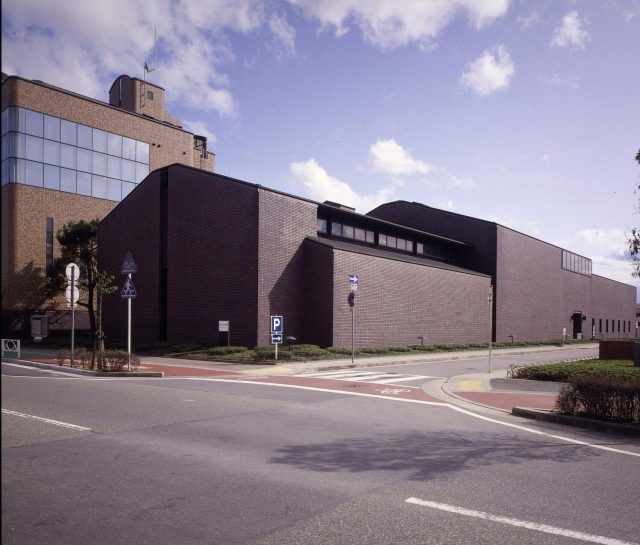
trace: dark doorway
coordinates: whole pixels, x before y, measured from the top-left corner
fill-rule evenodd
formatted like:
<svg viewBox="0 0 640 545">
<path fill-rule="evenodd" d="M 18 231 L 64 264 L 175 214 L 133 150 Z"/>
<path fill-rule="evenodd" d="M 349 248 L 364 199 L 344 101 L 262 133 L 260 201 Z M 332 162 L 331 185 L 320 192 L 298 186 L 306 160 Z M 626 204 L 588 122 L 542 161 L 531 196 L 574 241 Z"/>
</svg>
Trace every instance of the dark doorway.
<svg viewBox="0 0 640 545">
<path fill-rule="evenodd" d="M 582 314 L 578 312 L 576 312 L 572 315 L 573 329 L 573 338 L 576 339 L 578 338 L 578 334 L 582 334 Z"/>
</svg>

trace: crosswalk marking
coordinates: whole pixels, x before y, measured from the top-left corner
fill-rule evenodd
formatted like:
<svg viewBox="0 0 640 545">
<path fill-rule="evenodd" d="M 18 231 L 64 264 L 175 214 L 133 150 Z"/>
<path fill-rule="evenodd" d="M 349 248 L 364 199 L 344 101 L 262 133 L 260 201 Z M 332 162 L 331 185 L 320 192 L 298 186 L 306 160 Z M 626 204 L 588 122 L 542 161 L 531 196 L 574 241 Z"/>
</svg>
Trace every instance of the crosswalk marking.
<svg viewBox="0 0 640 545">
<path fill-rule="evenodd" d="M 351 370 L 333 371 L 328 371 L 309 373 L 298 375 L 307 378 L 314 378 L 331 379 L 355 382 L 365 382 L 373 384 L 395 384 L 401 382 L 406 382 L 432 379 L 437 377 L 422 375 L 413 375 L 397 374 L 386 372 L 381 372 L 356 370 L 350 369 Z"/>
</svg>

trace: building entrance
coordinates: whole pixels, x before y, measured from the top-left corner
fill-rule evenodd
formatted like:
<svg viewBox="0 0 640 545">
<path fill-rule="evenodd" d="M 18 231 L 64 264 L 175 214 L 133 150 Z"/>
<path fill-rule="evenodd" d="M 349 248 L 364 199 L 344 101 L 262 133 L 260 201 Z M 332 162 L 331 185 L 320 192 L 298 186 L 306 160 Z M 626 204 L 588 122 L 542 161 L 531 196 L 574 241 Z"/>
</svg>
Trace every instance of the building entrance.
<svg viewBox="0 0 640 545">
<path fill-rule="evenodd" d="M 572 315 L 573 329 L 573 338 L 576 339 L 578 338 L 578 334 L 582 335 L 582 313 L 578 312 L 574 312 L 573 317 Z"/>
</svg>

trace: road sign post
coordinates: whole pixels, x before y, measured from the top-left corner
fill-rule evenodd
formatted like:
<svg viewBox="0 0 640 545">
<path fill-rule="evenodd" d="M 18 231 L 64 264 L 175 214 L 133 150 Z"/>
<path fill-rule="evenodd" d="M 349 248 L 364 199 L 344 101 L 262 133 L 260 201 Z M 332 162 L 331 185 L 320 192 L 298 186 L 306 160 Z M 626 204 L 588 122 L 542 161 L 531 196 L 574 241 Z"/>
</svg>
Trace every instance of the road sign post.
<svg viewBox="0 0 640 545">
<path fill-rule="evenodd" d="M 127 274 L 127 280 L 126 280 L 121 293 L 121 297 L 128 299 L 128 308 L 127 313 L 128 317 L 127 336 L 128 366 L 128 371 L 131 371 L 131 340 L 132 318 L 132 299 L 136 297 L 137 293 L 132 281 L 132 274 L 137 272 L 137 267 L 130 251 L 129 250 L 121 267 L 121 274 Z"/>
<path fill-rule="evenodd" d="M 76 285 L 80 275 L 80 270 L 77 264 L 73 263 L 69 263 L 66 268 L 65 272 L 70 284 L 66 291 L 66 296 L 68 304 L 70 304 L 72 317 L 71 338 L 71 363 L 73 364 L 74 360 L 75 338 L 75 309 L 79 296 L 79 291 Z"/>
<path fill-rule="evenodd" d="M 489 365 L 488 370 L 490 374 L 492 371 L 492 322 L 493 306 L 493 302 L 494 290 L 493 285 L 490 285 L 490 289 L 488 298 L 489 310 Z"/>
<path fill-rule="evenodd" d="M 273 315 L 270 317 L 271 327 L 271 343 L 274 344 L 275 354 L 275 359 L 277 362 L 278 356 L 278 345 L 282 342 L 283 332 L 283 316 Z"/>
<path fill-rule="evenodd" d="M 349 281 L 350 291 L 348 297 L 348 303 L 350 307 L 351 315 L 351 353 L 352 357 L 351 360 L 353 365 L 355 358 L 355 297 L 358 286 L 359 278 L 357 274 L 349 274 Z"/>
</svg>

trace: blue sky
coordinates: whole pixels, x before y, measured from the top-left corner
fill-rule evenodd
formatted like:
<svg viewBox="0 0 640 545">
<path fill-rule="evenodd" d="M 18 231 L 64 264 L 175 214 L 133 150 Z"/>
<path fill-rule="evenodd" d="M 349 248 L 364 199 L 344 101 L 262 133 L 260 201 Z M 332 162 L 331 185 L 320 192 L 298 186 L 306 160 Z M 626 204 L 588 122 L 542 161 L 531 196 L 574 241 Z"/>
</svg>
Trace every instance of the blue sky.
<svg viewBox="0 0 640 545">
<path fill-rule="evenodd" d="M 41 80 L 105 101 L 113 79 L 122 72 L 142 78 L 145 61 L 153 67 L 154 28 L 158 33 L 156 72 L 148 76 L 167 90 L 169 111 L 189 129 L 208 136 L 217 161 L 217 172 L 319 200 L 337 200 L 365 212 L 384 201 L 404 199 L 491 220 L 593 258 L 593 272 L 638 286 L 625 254 L 625 236 L 637 224 L 639 165 L 633 160 L 640 146 L 640 0 L 559 1 L 477 0 L 424 1 L 352 0 L 229 1 L 115 0 L 98 3 L 83 1 L 5 0 L 2 5 L 2 71 Z"/>
</svg>

